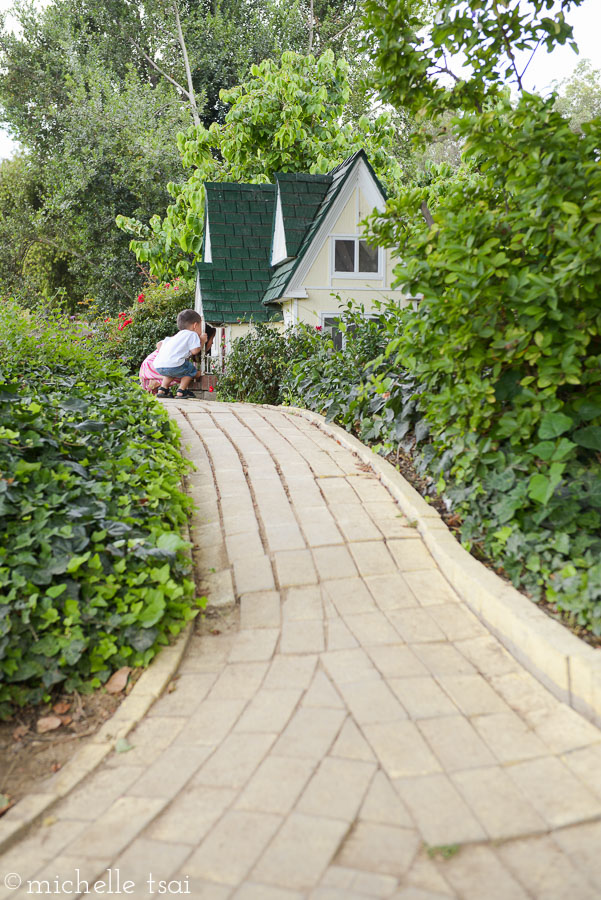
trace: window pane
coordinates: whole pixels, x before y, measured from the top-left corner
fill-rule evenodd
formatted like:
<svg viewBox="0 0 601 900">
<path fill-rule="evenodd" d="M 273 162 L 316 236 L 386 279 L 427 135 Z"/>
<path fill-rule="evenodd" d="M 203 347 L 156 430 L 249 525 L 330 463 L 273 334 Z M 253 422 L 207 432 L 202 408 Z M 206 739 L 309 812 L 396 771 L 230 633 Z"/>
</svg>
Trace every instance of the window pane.
<svg viewBox="0 0 601 900">
<path fill-rule="evenodd" d="M 355 240 L 335 240 L 335 272 L 354 272 L 355 252 Z"/>
<path fill-rule="evenodd" d="M 359 240 L 359 272 L 372 273 L 378 271 L 378 248 L 370 245 L 365 240 Z"/>
</svg>

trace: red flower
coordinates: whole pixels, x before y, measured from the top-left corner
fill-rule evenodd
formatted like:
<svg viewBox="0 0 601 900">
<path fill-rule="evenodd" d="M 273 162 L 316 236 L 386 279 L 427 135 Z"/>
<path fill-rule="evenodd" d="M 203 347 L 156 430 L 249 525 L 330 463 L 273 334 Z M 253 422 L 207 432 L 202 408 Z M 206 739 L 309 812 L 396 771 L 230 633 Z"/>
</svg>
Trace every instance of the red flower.
<svg viewBox="0 0 601 900">
<path fill-rule="evenodd" d="M 316 331 L 321 332 L 322 330 L 322 326 L 320 325 L 316 325 L 315 328 Z"/>
<path fill-rule="evenodd" d="M 132 323 L 133 320 L 131 318 L 123 321 L 123 325 L 124 327 Z"/>
<path fill-rule="evenodd" d="M 209 392 L 213 392 L 214 391 L 214 387 L 213 385 L 209 385 Z"/>
<path fill-rule="evenodd" d="M 105 323 L 109 323 L 111 320 L 112 319 L 108 318 L 104 320 Z"/>
<path fill-rule="evenodd" d="M 170 283 L 166 283 L 165 286 L 167 288 L 171 287 L 170 286 Z"/>
<path fill-rule="evenodd" d="M 119 319 L 125 318 L 127 314 L 123 312 L 121 313 L 119 313 L 118 316 Z"/>
<path fill-rule="evenodd" d="M 140 293 L 137 298 L 138 302 L 140 303 L 144 302 L 145 297 L 144 293 Z"/>
</svg>

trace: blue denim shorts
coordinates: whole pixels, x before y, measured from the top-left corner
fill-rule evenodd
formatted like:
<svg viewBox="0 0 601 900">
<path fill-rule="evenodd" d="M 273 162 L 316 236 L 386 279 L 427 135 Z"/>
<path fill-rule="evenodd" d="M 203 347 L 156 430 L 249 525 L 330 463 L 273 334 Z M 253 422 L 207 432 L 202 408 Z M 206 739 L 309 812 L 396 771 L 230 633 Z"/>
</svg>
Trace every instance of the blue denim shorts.
<svg viewBox="0 0 601 900">
<path fill-rule="evenodd" d="M 178 378 L 188 376 L 194 377 L 197 373 L 197 370 L 193 363 L 189 360 L 185 360 L 181 365 L 174 367 L 157 367 L 156 371 L 161 375 L 165 377 L 173 377 Z"/>
</svg>

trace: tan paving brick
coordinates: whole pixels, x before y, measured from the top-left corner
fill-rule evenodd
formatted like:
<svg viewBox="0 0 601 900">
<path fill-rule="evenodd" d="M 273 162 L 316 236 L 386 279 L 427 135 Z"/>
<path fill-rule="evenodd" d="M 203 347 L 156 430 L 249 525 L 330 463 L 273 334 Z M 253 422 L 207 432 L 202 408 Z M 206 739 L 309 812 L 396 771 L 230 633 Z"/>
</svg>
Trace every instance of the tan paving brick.
<svg viewBox="0 0 601 900">
<path fill-rule="evenodd" d="M 486 839 L 486 832 L 446 774 L 434 773 L 421 777 L 407 777 L 395 779 L 394 784 L 417 824 L 424 840 L 431 846 L 445 846 Z"/>
<path fill-rule="evenodd" d="M 358 725 L 362 727 L 365 723 L 388 722 L 407 718 L 406 711 L 385 682 L 380 679 L 368 679 L 367 681 L 345 682 L 340 683 L 338 687 L 351 714 Z"/>
<path fill-rule="evenodd" d="M 296 712 L 276 743 L 272 752 L 277 755 L 315 759 L 319 759 L 326 754 L 333 743 L 340 729 L 345 713 L 341 710 L 301 707 Z"/>
<path fill-rule="evenodd" d="M 321 661 L 327 673 L 336 685 L 348 682 L 364 681 L 370 679 L 380 680 L 380 675 L 367 654 L 361 647 L 322 653 Z"/>
<path fill-rule="evenodd" d="M 61 804 L 60 811 L 61 820 L 75 819 L 92 821 L 104 813 L 119 796 L 126 793 L 128 789 L 146 770 L 143 766 L 120 765 L 112 767 L 105 767 L 96 771 L 93 776 L 70 793 Z M 126 757 L 130 755 L 131 752 L 119 755 Z M 162 722 L 164 728 L 164 720 L 156 720 Z"/>
<path fill-rule="evenodd" d="M 438 572 L 435 562 L 422 540 L 418 537 L 411 539 L 391 539 L 387 541 L 387 546 L 400 571 L 404 574 L 424 570 Z M 406 579 L 419 600 L 419 594 L 413 587 L 411 579 Z"/>
<path fill-rule="evenodd" d="M 376 611 L 377 607 L 365 585 L 357 576 L 322 582 L 324 593 L 331 601 L 340 615 L 350 615 Z"/>
<path fill-rule="evenodd" d="M 415 830 L 368 822 L 358 822 L 336 857 L 336 862 L 341 865 L 369 872 L 376 872 L 401 877 L 408 870 L 421 843 L 421 839 Z"/>
<path fill-rule="evenodd" d="M 412 644 L 427 642 L 437 642 L 445 640 L 444 634 L 427 610 L 419 609 L 399 609 L 387 611 L 388 618 L 395 628 L 403 641 Z"/>
<path fill-rule="evenodd" d="M 519 883 L 501 863 L 493 851 L 489 847 L 463 847 L 459 852 L 443 864 L 445 877 L 463 900 L 509 900 L 527 900 L 528 896 Z"/>
<path fill-rule="evenodd" d="M 341 619 L 336 620 L 330 619 L 326 624 L 326 645 L 328 651 L 351 649 L 351 648 L 358 647 L 359 643 Z"/>
<path fill-rule="evenodd" d="M 265 813 L 235 810 L 226 813 L 212 829 L 203 842 L 186 863 L 186 869 L 190 876 L 234 886 L 239 884 L 245 877 L 267 845 L 280 825 L 281 817 Z"/>
<path fill-rule="evenodd" d="M 252 558 L 263 555 L 264 551 L 257 524 L 256 529 L 246 534 L 236 534 L 227 536 L 225 542 L 229 560 L 233 562 L 240 559 L 245 559 Z"/>
<path fill-rule="evenodd" d="M 255 695 L 236 724 L 235 731 L 267 732 L 278 733 L 284 728 L 298 703 L 301 696 L 301 689 L 261 689 Z"/>
<path fill-rule="evenodd" d="M 358 570 L 346 544 L 341 546 L 331 545 L 313 548 L 312 553 L 314 562 L 321 581 L 325 581 L 339 579 L 346 579 L 358 576 Z"/>
<path fill-rule="evenodd" d="M 285 654 L 319 653 L 325 649 L 324 625 L 322 621 L 314 620 L 312 621 L 299 621 L 285 622 L 282 628 L 280 646 L 280 653 Z"/>
<path fill-rule="evenodd" d="M 589 880 L 596 887 L 597 892 L 601 891 L 601 855 L 598 850 L 601 845 L 601 822 L 597 821 L 571 827 L 566 829 L 556 830 L 553 834 L 553 841 L 560 847 L 573 863 Z"/>
<path fill-rule="evenodd" d="M 251 874 L 251 878 L 260 882 L 279 885 L 298 890 L 308 890 L 317 884 L 324 870 L 334 855 L 348 828 L 348 822 L 333 819 L 293 813 L 286 821 L 268 849 L 257 864 Z"/>
<path fill-rule="evenodd" d="M 562 760 L 568 767 L 580 780 L 601 798 L 601 748 L 598 744 L 593 746 L 571 751 L 562 755 Z"/>
<path fill-rule="evenodd" d="M 352 718 L 348 717 L 345 721 L 335 742 L 330 752 L 331 756 L 357 760 L 372 761 L 376 759 L 375 755 L 356 725 Z"/>
<path fill-rule="evenodd" d="M 427 607 L 433 605 L 452 603 L 459 603 L 459 597 L 438 569 L 430 567 L 425 567 L 421 571 L 408 570 L 404 572 L 404 578 L 421 605 Z"/>
<path fill-rule="evenodd" d="M 544 836 L 525 840 L 509 842 L 500 846 L 497 850 L 497 854 L 506 866 L 533 897 L 543 897 L 547 900 L 565 900 L 565 898 L 577 898 L 577 900 L 598 900 L 599 894 L 598 889 L 589 883 L 584 875 L 559 848 L 551 838 Z"/>
<path fill-rule="evenodd" d="M 235 663 L 261 661 L 270 660 L 273 656 L 275 648 L 280 636 L 280 628 L 274 628 L 270 629 L 265 628 L 256 630 L 244 630 L 237 633 L 233 642 L 228 662 Z"/>
<path fill-rule="evenodd" d="M 375 665 L 385 678 L 391 678 L 425 676 L 429 674 L 427 669 L 409 647 L 401 646 L 382 645 L 384 646 L 372 646 L 368 648 L 368 653 Z"/>
<path fill-rule="evenodd" d="M 360 500 L 357 494 L 349 483 L 346 478 L 340 477 L 334 477 L 326 479 L 320 479 L 319 484 L 320 489 L 327 501 L 331 504 L 345 504 L 352 503 L 358 505 L 360 504 Z"/>
<path fill-rule="evenodd" d="M 458 711 L 456 706 L 442 690 L 433 677 L 419 677 L 417 678 L 391 678 L 388 683 L 409 715 L 414 720 L 449 715 L 456 715 Z"/>
<path fill-rule="evenodd" d="M 335 518 L 337 525 L 347 542 L 362 541 L 375 541 L 381 538 L 381 533 L 369 516 L 365 513 L 360 505 L 348 503 L 350 504 L 332 504 L 330 508 Z"/>
<path fill-rule="evenodd" d="M 418 607 L 418 601 L 404 577 L 399 572 L 393 573 L 370 575 L 363 579 L 379 608 L 383 610 L 414 608 Z"/>
<path fill-rule="evenodd" d="M 597 798 L 588 790 L 582 784 L 558 758 L 545 758 L 518 763 L 507 768 L 508 774 L 532 805 L 550 826 L 557 827 L 579 822 L 584 819 L 601 815 L 601 799 Z"/>
<path fill-rule="evenodd" d="M 240 595 L 240 628 L 245 629 L 255 629 L 279 627 L 280 623 L 280 594 L 276 591 L 267 591 Z"/>
<path fill-rule="evenodd" d="M 318 577 L 314 567 L 310 550 L 290 550 L 276 552 L 274 556 L 276 573 L 281 588 L 312 584 L 317 584 Z"/>
<path fill-rule="evenodd" d="M 532 710 L 541 709 L 552 713 L 557 705 L 557 701 L 534 677 L 524 670 L 490 677 L 490 683 L 497 693 L 522 717 Z"/>
<path fill-rule="evenodd" d="M 231 729 L 241 713 L 247 701 L 243 699 L 218 698 L 214 700 L 205 700 L 176 739 L 173 745 L 204 745 L 212 747 L 219 743 Z"/>
<path fill-rule="evenodd" d="M 189 786 L 179 793 L 166 809 L 148 828 L 146 832 L 149 837 L 157 841 L 179 843 L 195 846 L 202 841 L 222 815 L 232 804 L 236 796 L 236 790 L 226 788 L 203 785 L 201 786 Z"/>
<path fill-rule="evenodd" d="M 499 767 L 491 767 L 453 773 L 452 779 L 471 809 L 485 829 L 490 838 L 497 840 L 544 831 L 545 823 L 521 792 L 517 789 L 505 771 Z"/>
<path fill-rule="evenodd" d="M 232 900 L 303 900 L 304 895 L 302 893 L 268 885 L 246 882 L 232 896 Z"/>
<path fill-rule="evenodd" d="M 244 662 L 228 665 L 219 676 L 205 702 L 226 699 L 247 699 L 255 693 L 265 676 L 269 664 L 265 662 Z M 199 711 L 203 710 L 201 705 Z"/>
<path fill-rule="evenodd" d="M 311 684 L 303 697 L 302 702 L 302 706 L 314 707 L 343 708 L 344 704 L 338 692 L 331 681 L 323 671 L 318 670 L 315 675 Z"/>
<path fill-rule="evenodd" d="M 293 498 L 293 503 L 304 535 L 309 547 L 314 548 L 330 545 L 339 545 L 343 543 L 344 539 L 331 514 L 325 507 L 304 505 L 299 507 L 299 499 Z"/>
<path fill-rule="evenodd" d="M 87 890 L 92 894 L 94 883 L 104 876 L 106 880 L 110 860 L 99 858 L 78 859 L 68 855 L 61 854 L 35 872 L 32 878 L 25 879 L 22 890 L 7 892 L 4 896 L 21 900 L 36 895 L 53 894 L 57 882 L 61 896 L 74 891 L 79 883 L 83 891 Z"/>
<path fill-rule="evenodd" d="M 137 891 L 145 890 L 149 895 L 151 891 L 158 892 L 158 882 L 162 880 L 169 881 L 175 874 L 190 854 L 190 848 L 189 844 L 171 842 L 167 843 L 146 837 L 137 837 L 115 861 L 113 871 L 118 869 L 122 880 L 128 879 L 134 883 Z"/>
<path fill-rule="evenodd" d="M 486 629 L 474 614 L 458 603 L 449 602 L 442 605 L 429 605 L 427 608 L 430 615 L 437 623 L 449 641 L 465 640 L 489 634 Z"/>
<path fill-rule="evenodd" d="M 376 763 L 332 757 L 326 757 L 304 790 L 296 806 L 297 812 L 318 816 L 326 816 L 351 822 L 355 819 L 376 768 Z"/>
<path fill-rule="evenodd" d="M 361 645 L 367 648 L 374 645 L 389 644 L 400 646 L 401 640 L 398 633 L 382 612 L 376 611 L 369 613 L 362 613 L 355 615 L 346 615 L 343 620 Z"/>
<path fill-rule="evenodd" d="M 363 730 L 366 737 L 389 777 L 417 776 L 440 771 L 441 766 L 430 750 L 414 723 L 407 721 L 399 721 L 391 723 L 381 723 L 366 725 Z"/>
<path fill-rule="evenodd" d="M 323 620 L 323 604 L 321 587 L 317 585 L 310 585 L 301 587 L 293 587 L 286 590 L 282 611 L 284 621 Z"/>
<path fill-rule="evenodd" d="M 277 735 L 269 733 L 259 733 L 243 732 L 230 734 L 204 765 L 198 770 L 191 783 L 195 785 L 203 785 L 233 788 L 241 788 L 256 769 L 271 747 Z"/>
<path fill-rule="evenodd" d="M 285 524 L 274 524 L 267 521 L 265 524 L 265 534 L 269 548 L 271 552 L 300 550 L 306 547 L 305 541 L 297 524 L 292 522 Z"/>
<path fill-rule="evenodd" d="M 393 574 L 397 572 L 397 565 L 384 543 L 381 539 L 372 541 L 364 540 L 355 542 L 350 544 L 349 548 L 361 576 L 364 577 L 386 574 Z"/>
<path fill-rule="evenodd" d="M 186 783 L 205 761 L 212 751 L 212 747 L 199 745 L 194 746 L 174 743 L 163 752 L 157 759 L 128 790 L 128 795 L 132 797 L 163 797 L 168 798 L 175 795 Z"/>
<path fill-rule="evenodd" d="M 433 642 L 431 643 L 417 643 L 413 645 L 414 652 L 434 676 L 474 675 L 475 671 L 474 667 L 452 646 L 446 644 Z M 496 688 L 496 683 L 492 685 Z"/>
<path fill-rule="evenodd" d="M 506 764 L 544 756 L 548 754 L 548 750 L 542 742 L 513 711 L 506 713 L 487 715 L 479 715 L 472 718 L 472 724 L 499 762 Z"/>
<path fill-rule="evenodd" d="M 391 499 L 391 495 L 387 489 L 374 474 L 361 474 L 347 479 L 348 482 L 360 498 L 363 504 L 372 503 L 379 503 L 387 505 L 394 504 Z"/>
<path fill-rule="evenodd" d="M 317 662 L 317 656 L 309 655 L 300 655 L 296 656 L 276 656 L 272 662 L 262 687 L 286 689 L 299 688 L 303 690 L 307 688 L 313 676 Z"/>
<path fill-rule="evenodd" d="M 440 685 L 452 699 L 457 706 L 465 715 L 470 717 L 482 714 L 506 714 L 510 713 L 509 707 L 480 675 L 467 675 L 465 676 L 439 676 L 438 681 Z"/>
<path fill-rule="evenodd" d="M 315 769 L 317 762 L 312 759 L 269 755 L 265 758 L 236 801 L 236 808 L 288 815 Z"/>
<path fill-rule="evenodd" d="M 177 716 L 181 720 L 182 716 L 190 716 L 200 705 L 211 689 L 217 676 L 214 672 L 196 672 L 192 675 L 181 675 L 173 680 L 170 692 L 163 695 L 149 710 L 149 715 L 158 717 Z M 167 734 L 173 733 L 169 725 L 165 730 Z M 177 733 L 177 723 L 175 723 L 175 733 Z"/>
<path fill-rule="evenodd" d="M 360 811 L 359 818 L 364 821 L 410 828 L 414 828 L 414 823 L 405 805 L 401 800 L 399 795 L 386 775 L 380 770 L 375 774 Z"/>
<path fill-rule="evenodd" d="M 423 719 L 418 722 L 418 727 L 441 762 L 446 771 L 451 772 L 464 769 L 494 765 L 495 760 L 490 751 L 474 730 L 469 722 L 463 717 L 458 715 L 427 719 Z"/>
<path fill-rule="evenodd" d="M 562 753 L 593 745 L 601 746 L 601 730 L 591 723 L 587 722 L 580 714 L 562 704 L 557 703 L 552 711 L 545 709 L 526 710 L 524 714 L 524 720 L 548 747 L 553 753 Z"/>
<path fill-rule="evenodd" d="M 242 560 L 234 561 L 233 567 L 234 577 L 236 588 L 238 595 L 252 592 L 273 590 L 275 586 L 271 564 L 269 558 L 265 556 L 259 556 L 254 558 L 250 566 L 247 560 Z"/>
<path fill-rule="evenodd" d="M 165 800 L 161 797 L 124 796 L 119 798 L 97 819 L 84 830 L 69 846 L 69 854 L 77 858 L 113 858 L 137 836 L 165 805 Z"/>
</svg>

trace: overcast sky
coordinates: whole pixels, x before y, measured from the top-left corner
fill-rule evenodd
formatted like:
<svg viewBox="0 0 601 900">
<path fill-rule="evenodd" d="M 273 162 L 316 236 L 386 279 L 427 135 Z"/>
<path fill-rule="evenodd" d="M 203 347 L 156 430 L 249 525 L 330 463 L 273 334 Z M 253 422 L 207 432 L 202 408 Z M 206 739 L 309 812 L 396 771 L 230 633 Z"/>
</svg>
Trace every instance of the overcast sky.
<svg viewBox="0 0 601 900">
<path fill-rule="evenodd" d="M 558 47 L 550 54 L 543 49 L 539 49 L 530 65 L 523 83 L 527 90 L 534 90 L 544 93 L 555 80 L 560 81 L 570 76 L 580 59 L 590 59 L 594 68 L 601 70 L 601 0 L 585 0 L 580 7 L 571 11 L 568 16 L 568 20 L 573 27 L 575 39 L 581 54 L 577 55 L 568 47 Z M 0 159 L 10 156 L 17 146 L 6 133 L 0 129 Z M 12 0 L 0 0 L 0 10 L 8 10 L 12 5 Z M 36 0 L 36 4 L 40 6 L 46 5 L 47 0 Z"/>
</svg>

